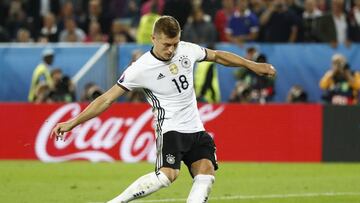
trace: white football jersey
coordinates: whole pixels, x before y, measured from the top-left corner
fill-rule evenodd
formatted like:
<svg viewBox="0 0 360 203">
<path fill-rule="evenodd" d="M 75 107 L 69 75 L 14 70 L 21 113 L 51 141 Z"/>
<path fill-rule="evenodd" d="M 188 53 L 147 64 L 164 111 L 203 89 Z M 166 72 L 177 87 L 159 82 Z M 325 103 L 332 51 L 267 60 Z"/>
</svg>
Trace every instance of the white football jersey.
<svg viewBox="0 0 360 203">
<path fill-rule="evenodd" d="M 192 133 L 204 130 L 198 111 L 193 79 L 193 74 L 194 64 L 205 59 L 207 54 L 205 49 L 196 44 L 180 41 L 172 59 L 168 61 L 164 61 L 156 57 L 151 50 L 142 55 L 139 59 L 130 65 L 124 72 L 117 83 L 121 87 L 130 91 L 136 88 L 142 88 L 146 94 L 148 102 L 151 104 L 156 121 L 156 132 L 162 134 L 171 131 L 176 131 L 184 133 Z"/>
</svg>

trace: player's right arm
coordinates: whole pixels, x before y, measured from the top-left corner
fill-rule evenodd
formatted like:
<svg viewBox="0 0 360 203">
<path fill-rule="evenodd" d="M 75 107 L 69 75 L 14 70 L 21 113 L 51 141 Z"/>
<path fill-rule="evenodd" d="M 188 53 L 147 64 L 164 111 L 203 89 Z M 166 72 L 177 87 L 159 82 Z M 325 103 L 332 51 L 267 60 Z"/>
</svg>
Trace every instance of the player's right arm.
<svg viewBox="0 0 360 203">
<path fill-rule="evenodd" d="M 64 137 L 64 133 L 69 131 L 71 130 L 76 126 L 88 120 L 97 116 L 103 112 L 110 107 L 113 102 L 119 97 L 124 94 L 125 90 L 116 84 L 111 88 L 88 105 L 85 110 L 84 110 L 79 114 L 75 117 L 65 122 L 59 123 L 54 127 L 51 134 L 51 138 L 55 135 L 57 140 L 59 138 L 61 141 Z"/>
</svg>

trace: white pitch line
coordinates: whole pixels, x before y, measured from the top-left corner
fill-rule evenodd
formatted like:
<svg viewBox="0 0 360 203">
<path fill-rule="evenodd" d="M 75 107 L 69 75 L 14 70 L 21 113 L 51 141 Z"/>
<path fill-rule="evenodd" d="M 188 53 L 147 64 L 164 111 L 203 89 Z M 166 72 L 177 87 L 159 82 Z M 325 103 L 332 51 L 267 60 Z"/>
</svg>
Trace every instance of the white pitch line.
<svg viewBox="0 0 360 203">
<path fill-rule="evenodd" d="M 244 200 L 265 199 L 282 199 L 299 197 L 300 198 L 315 197 L 319 197 L 340 196 L 360 196 L 360 192 L 325 192 L 323 193 L 309 193 L 287 194 L 279 194 L 257 195 L 241 195 L 229 196 L 211 197 L 210 196 L 209 201 L 222 200 L 233 200 L 240 199 Z M 138 200 L 133 202 L 136 203 L 142 203 L 161 202 L 183 202 L 187 200 L 183 198 L 174 198 L 172 199 L 162 199 Z M 86 202 L 89 203 L 104 203 L 102 202 Z"/>
</svg>

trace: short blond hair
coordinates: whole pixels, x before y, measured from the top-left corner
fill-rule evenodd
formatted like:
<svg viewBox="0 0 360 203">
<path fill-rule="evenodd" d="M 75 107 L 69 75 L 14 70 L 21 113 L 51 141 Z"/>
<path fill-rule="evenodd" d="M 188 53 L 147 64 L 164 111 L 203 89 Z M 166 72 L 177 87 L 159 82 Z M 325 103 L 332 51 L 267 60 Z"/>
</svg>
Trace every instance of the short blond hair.
<svg viewBox="0 0 360 203">
<path fill-rule="evenodd" d="M 162 16 L 154 23 L 153 32 L 153 34 L 160 34 L 162 33 L 166 35 L 167 37 L 172 38 L 173 38 L 179 35 L 181 29 L 179 24 L 177 20 L 174 17 L 170 16 Z"/>
</svg>

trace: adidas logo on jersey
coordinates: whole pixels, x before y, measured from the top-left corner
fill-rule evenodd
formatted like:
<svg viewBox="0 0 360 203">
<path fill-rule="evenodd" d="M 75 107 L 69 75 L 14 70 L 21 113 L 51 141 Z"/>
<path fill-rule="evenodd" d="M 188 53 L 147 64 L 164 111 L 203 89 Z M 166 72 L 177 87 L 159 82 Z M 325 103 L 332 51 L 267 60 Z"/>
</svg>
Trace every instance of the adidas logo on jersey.
<svg viewBox="0 0 360 203">
<path fill-rule="evenodd" d="M 159 80 L 165 77 L 162 73 L 160 73 L 157 78 L 157 80 Z"/>
</svg>

